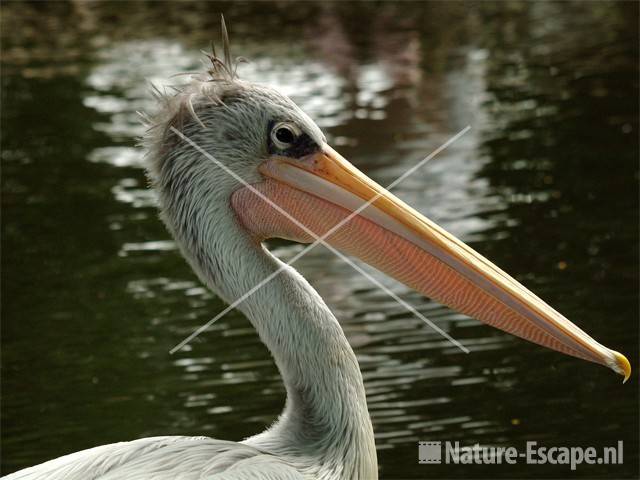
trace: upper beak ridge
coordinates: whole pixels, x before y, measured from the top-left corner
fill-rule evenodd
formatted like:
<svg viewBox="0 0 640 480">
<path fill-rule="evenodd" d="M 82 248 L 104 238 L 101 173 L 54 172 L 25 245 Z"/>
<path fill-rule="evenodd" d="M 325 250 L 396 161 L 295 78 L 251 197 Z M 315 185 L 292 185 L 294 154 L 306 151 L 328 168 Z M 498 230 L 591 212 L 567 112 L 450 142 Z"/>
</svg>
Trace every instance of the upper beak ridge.
<svg viewBox="0 0 640 480">
<path fill-rule="evenodd" d="M 273 157 L 262 164 L 260 169 L 263 174 L 296 189 L 314 195 L 364 217 L 381 228 L 387 237 L 396 236 L 404 242 L 402 248 L 411 249 L 417 247 L 424 256 L 413 256 L 419 264 L 411 265 L 412 270 L 418 271 L 420 278 L 395 266 L 391 268 L 387 265 L 373 265 L 436 300 L 491 325 L 544 346 L 591 361 L 603 364 L 624 376 L 624 382 L 629 378 L 631 370 L 628 360 L 621 354 L 603 346 L 494 264 L 363 174 L 328 145 L 324 144 L 319 152 L 297 159 Z M 381 250 L 388 244 L 388 240 L 380 243 Z"/>
</svg>

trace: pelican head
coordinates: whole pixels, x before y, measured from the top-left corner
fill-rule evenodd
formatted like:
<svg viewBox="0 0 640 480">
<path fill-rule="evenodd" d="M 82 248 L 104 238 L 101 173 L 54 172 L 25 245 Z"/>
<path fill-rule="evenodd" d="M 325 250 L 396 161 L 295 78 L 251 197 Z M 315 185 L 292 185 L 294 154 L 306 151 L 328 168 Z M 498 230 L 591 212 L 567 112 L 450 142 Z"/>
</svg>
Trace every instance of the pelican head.
<svg viewBox="0 0 640 480">
<path fill-rule="evenodd" d="M 270 88 L 237 79 L 228 56 L 224 62 L 212 54 L 210 70 L 173 96 L 160 95 L 164 106 L 156 116 L 149 119 L 151 127 L 147 136 L 149 175 L 158 194 L 163 219 L 179 243 L 183 253 L 200 277 L 226 301 L 232 301 L 254 286 L 238 273 L 247 269 L 248 251 L 263 253 L 261 241 L 276 237 L 307 243 L 330 232 L 325 241 L 337 250 L 357 257 L 430 298 L 506 332 L 557 351 L 609 367 L 628 379 L 631 365 L 622 354 L 605 347 L 488 260 L 367 177 L 329 146 L 320 128 L 287 97 Z M 330 230 L 357 210 L 339 229 Z M 365 201 L 371 204 L 358 212 Z"/>
</svg>

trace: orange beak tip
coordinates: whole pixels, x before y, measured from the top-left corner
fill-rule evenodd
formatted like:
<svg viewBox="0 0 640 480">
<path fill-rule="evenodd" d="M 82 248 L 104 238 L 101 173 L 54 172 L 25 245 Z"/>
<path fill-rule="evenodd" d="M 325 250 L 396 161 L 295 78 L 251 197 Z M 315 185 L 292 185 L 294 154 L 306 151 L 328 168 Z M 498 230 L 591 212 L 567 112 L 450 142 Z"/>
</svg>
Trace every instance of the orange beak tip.
<svg viewBox="0 0 640 480">
<path fill-rule="evenodd" d="M 612 369 L 618 373 L 624 376 L 623 384 L 627 382 L 630 377 L 631 373 L 631 367 L 630 363 L 626 357 L 617 351 L 612 351 L 615 358 L 615 364 L 612 365 Z"/>
</svg>

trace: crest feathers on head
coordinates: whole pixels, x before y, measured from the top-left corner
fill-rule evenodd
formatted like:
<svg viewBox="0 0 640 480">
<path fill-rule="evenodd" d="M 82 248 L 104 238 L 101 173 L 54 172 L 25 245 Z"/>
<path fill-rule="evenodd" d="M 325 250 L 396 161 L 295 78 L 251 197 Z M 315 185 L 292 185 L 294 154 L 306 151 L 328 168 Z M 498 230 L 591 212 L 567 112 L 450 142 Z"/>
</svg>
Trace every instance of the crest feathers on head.
<svg viewBox="0 0 640 480">
<path fill-rule="evenodd" d="M 209 77 L 203 81 L 233 81 L 238 79 L 237 70 L 239 64 L 248 62 L 244 57 L 238 57 L 234 60 L 231 55 L 230 50 L 230 45 L 228 32 L 223 15 L 221 13 L 221 39 L 223 54 L 222 59 L 217 55 L 214 42 L 211 42 L 211 52 L 203 52 L 209 60 L 211 64 L 207 71 Z"/>
<path fill-rule="evenodd" d="M 187 122 L 192 119 L 204 129 L 205 125 L 198 114 L 200 110 L 211 105 L 225 105 L 224 100 L 229 95 L 242 89 L 242 83 L 238 80 L 237 69 L 239 64 L 248 61 L 242 57 L 232 58 L 230 50 L 229 36 L 223 14 L 221 16 L 221 27 L 222 59 L 217 55 L 213 40 L 211 44 L 211 52 L 201 51 L 210 62 L 202 61 L 205 65 L 205 71 L 197 72 L 184 72 L 176 75 L 191 75 L 191 81 L 185 85 L 175 86 L 167 86 L 175 91 L 171 93 L 166 91 L 167 87 L 160 89 L 156 85 L 150 84 L 152 96 L 159 102 L 161 108 L 155 114 L 141 116 L 143 124 L 148 128 L 141 142 L 155 155 L 159 155 L 164 151 L 167 144 L 176 140 L 170 132 L 170 127 L 174 127 L 181 131 Z"/>
</svg>

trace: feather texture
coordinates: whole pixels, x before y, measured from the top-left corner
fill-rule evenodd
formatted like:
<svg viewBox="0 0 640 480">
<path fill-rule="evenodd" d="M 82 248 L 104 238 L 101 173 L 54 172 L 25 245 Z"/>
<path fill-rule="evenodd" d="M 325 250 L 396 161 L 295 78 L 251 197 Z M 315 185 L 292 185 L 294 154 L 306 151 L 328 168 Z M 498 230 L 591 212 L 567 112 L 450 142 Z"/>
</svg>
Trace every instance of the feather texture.
<svg viewBox="0 0 640 480">
<path fill-rule="evenodd" d="M 195 480 L 207 479 L 212 480 L 250 479 L 301 480 L 303 476 L 280 459 L 243 444 L 212 439 L 204 437 L 170 437 L 153 437 L 101 446 L 67 455 L 31 468 L 26 469 L 5 477 L 8 480 L 166 480 L 174 479 Z"/>
</svg>

